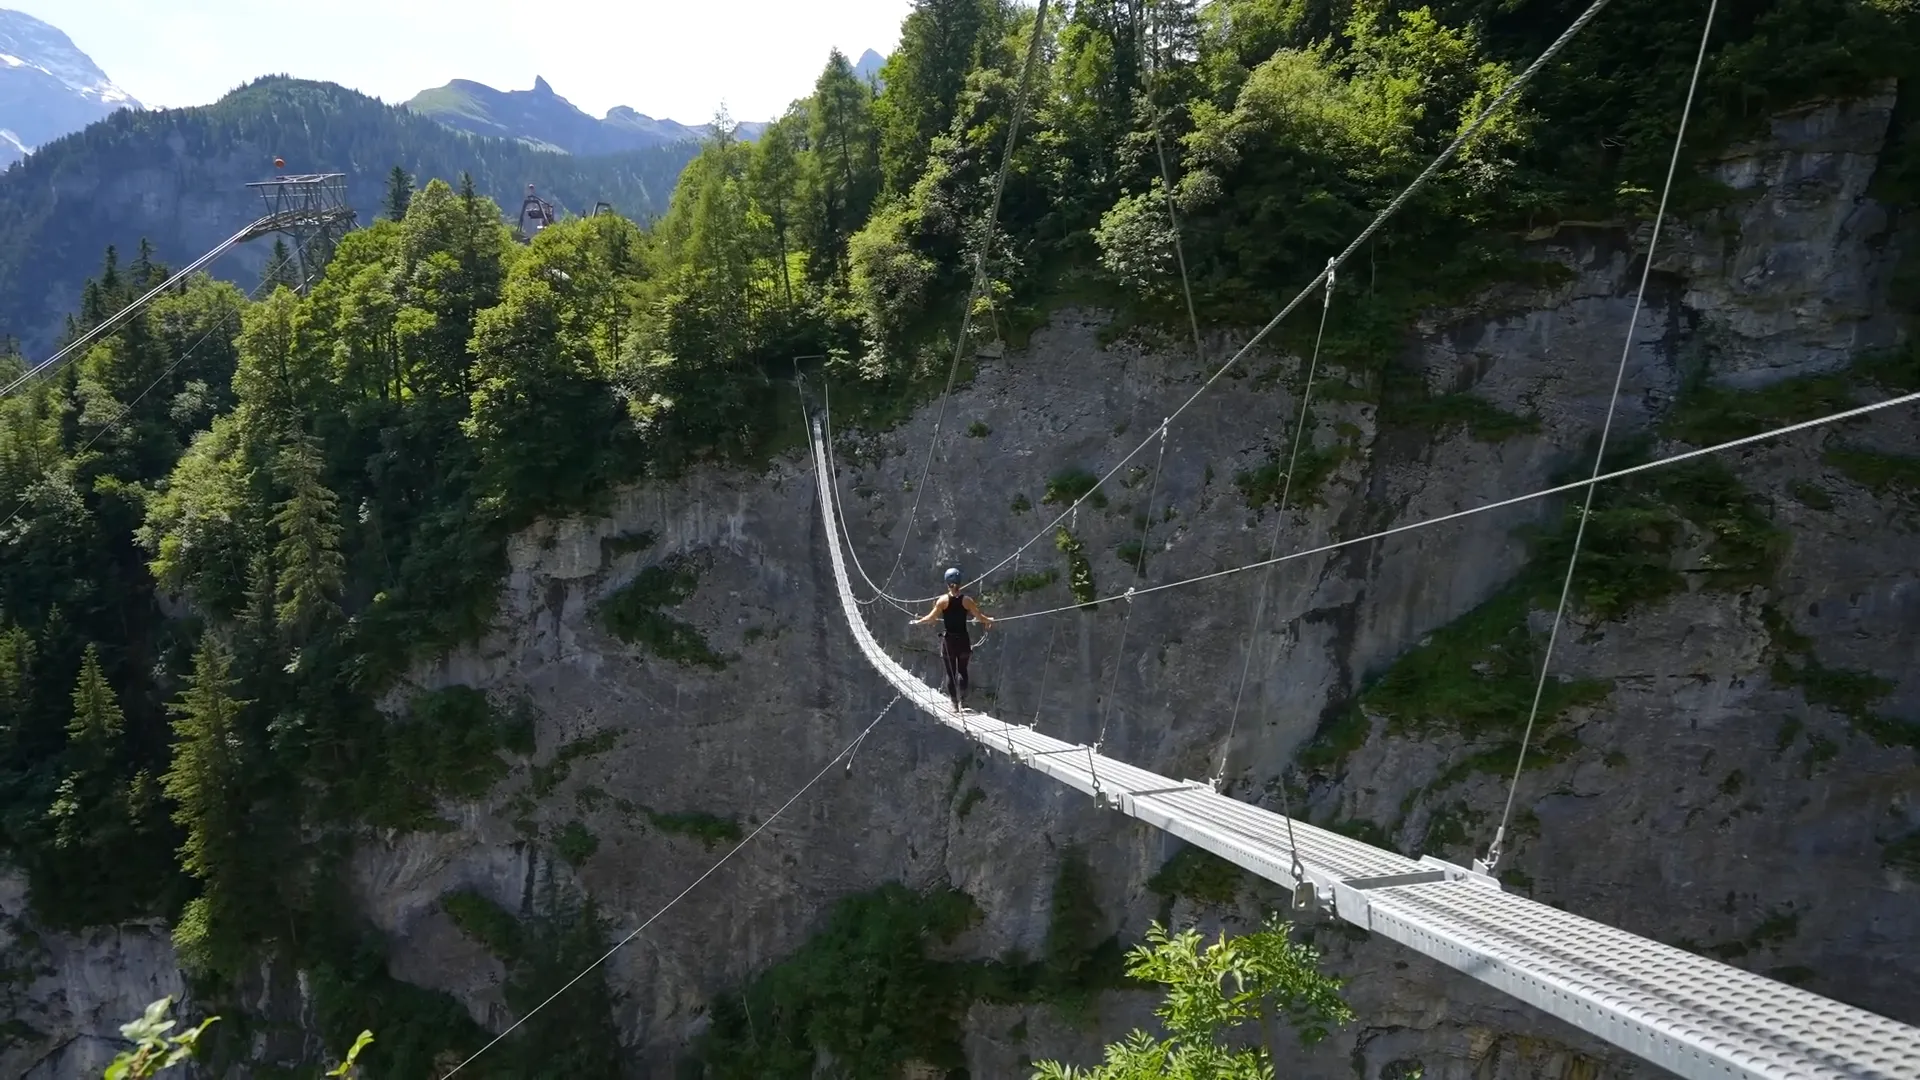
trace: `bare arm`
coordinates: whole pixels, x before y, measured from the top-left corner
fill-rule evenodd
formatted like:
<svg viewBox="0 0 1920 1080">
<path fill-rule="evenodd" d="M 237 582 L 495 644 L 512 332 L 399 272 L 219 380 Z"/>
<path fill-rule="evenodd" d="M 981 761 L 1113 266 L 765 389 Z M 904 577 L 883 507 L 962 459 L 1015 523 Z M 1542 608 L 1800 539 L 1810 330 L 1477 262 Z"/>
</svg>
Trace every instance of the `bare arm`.
<svg viewBox="0 0 1920 1080">
<path fill-rule="evenodd" d="M 992 619 L 983 613 L 970 595 L 963 599 L 965 608 L 982 623 L 983 627 L 990 630 L 993 623 Z"/>
<path fill-rule="evenodd" d="M 922 625 L 931 623 L 940 616 L 947 604 L 947 597 L 942 596 L 937 600 L 927 615 L 919 619 L 913 620 L 910 625 Z"/>
</svg>

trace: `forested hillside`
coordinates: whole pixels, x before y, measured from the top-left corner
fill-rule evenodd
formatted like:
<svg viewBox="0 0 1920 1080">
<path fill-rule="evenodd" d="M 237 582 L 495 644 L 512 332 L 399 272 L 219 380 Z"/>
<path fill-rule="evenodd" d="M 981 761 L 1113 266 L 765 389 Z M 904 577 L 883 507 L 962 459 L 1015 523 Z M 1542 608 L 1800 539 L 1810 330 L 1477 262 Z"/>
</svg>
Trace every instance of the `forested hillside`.
<svg viewBox="0 0 1920 1080">
<path fill-rule="evenodd" d="M 31 355 L 43 355 L 79 300 L 82 281 L 98 269 L 100 254 L 109 243 L 128 248 L 144 236 L 162 257 L 178 264 L 190 261 L 265 212 L 247 183 L 272 177 L 275 157 L 286 159 L 288 172 L 343 172 L 350 201 L 364 223 L 379 214 L 388 172 L 397 164 L 420 181 L 472 175 L 477 190 L 515 211 L 528 183 L 566 212 L 588 215 L 600 200 L 641 221 L 663 209 L 679 173 L 696 148 L 682 143 L 587 159 L 536 150 L 516 141 L 467 135 L 336 85 L 272 77 L 254 81 L 209 106 L 121 113 L 41 148 L 31 158 L 0 176 L 0 332 L 25 343 Z M 215 273 L 252 285 L 266 259 L 267 244 L 255 244 L 215 265 Z"/>
<path fill-rule="evenodd" d="M 122 115 L 48 147 L 0 182 L 0 314 L 31 341 L 41 308 L 92 275 L 68 333 L 93 325 L 164 273 L 153 253 L 100 257 L 104 238 L 136 227 L 171 262 L 196 254 L 202 233 L 175 204 L 150 212 L 126 179 L 179 169 L 238 222 L 252 215 L 237 184 L 282 154 L 291 170 L 345 170 L 363 219 L 308 297 L 281 288 L 252 303 L 232 286 L 201 280 L 165 297 L 54 376 L 0 402 L 1 509 L 0 636 L 0 825 L 45 925 L 65 929 L 160 914 L 211 998 L 235 1001 L 269 958 L 310 973 L 318 1023 L 335 1056 L 366 1026 L 379 1034 L 364 1059 L 376 1076 L 413 1076 L 479 1047 L 484 1034 L 451 999 L 392 979 L 379 941 L 341 891 L 341 860 L 375 830 L 448 830 L 438 800 L 478 795 L 532 748 L 526 715 L 460 687 L 415 696 L 398 718 L 375 707 L 411 663 L 481 635 L 494 617 L 508 534 L 540 517 L 594 508 L 619 484 L 709 461 L 754 465 L 795 444 L 797 409 L 784 381 L 799 367 L 830 381 L 862 423 L 883 425 L 942 385 L 1036 13 L 984 0 L 920 0 L 875 94 L 836 52 L 812 89 L 751 144 L 717 132 L 681 173 L 673 149 L 590 162 L 460 135 L 333 86 L 267 78 L 208 108 Z M 1047 39 L 1004 196 L 975 336 L 1021 336 L 1060 303 L 1094 300 L 1146 326 L 1184 324 L 1157 146 L 1164 145 L 1199 314 L 1214 325 L 1265 321 L 1579 12 L 1574 0 L 1085 0 L 1048 9 Z M 1564 219 L 1634 221 L 1652 213 L 1705 4 L 1617 0 L 1507 114 L 1404 210 L 1344 281 L 1328 344 L 1356 396 L 1404 395 L 1391 362 L 1420 310 L 1535 271 L 1516 256 L 1525 231 Z M 1785 105 L 1903 78 L 1902 132 L 1878 182 L 1904 207 L 1920 187 L 1911 73 L 1920 70 L 1920 22 L 1902 0 L 1763 0 L 1723 6 L 1684 161 L 1696 165 Z M 594 976 L 466 1075 L 612 1076 L 620 1049 L 603 976 Z M 523 926 L 468 909 L 474 932 L 512 943 L 505 1001 L 524 1011 L 602 950 L 591 904 Z M 773 1036 L 718 1022 L 705 1053 L 713 1076 L 776 1075 L 839 1031 L 788 1022 Z M 648 228 L 611 216 L 566 222 L 515 246 L 500 211 L 529 182 L 576 211 L 604 198 L 637 217 L 680 175 Z M 633 624 L 666 654 L 699 665 L 702 647 L 654 609 L 677 587 L 669 573 Z M 890 1067 L 950 1035 L 936 1023 L 862 1052 Z M 401 220 L 373 220 L 395 163 L 423 181 Z M 1688 206 L 1723 195 L 1683 162 Z M 238 1024 L 209 1032 L 229 1058 L 249 1053 Z"/>
</svg>

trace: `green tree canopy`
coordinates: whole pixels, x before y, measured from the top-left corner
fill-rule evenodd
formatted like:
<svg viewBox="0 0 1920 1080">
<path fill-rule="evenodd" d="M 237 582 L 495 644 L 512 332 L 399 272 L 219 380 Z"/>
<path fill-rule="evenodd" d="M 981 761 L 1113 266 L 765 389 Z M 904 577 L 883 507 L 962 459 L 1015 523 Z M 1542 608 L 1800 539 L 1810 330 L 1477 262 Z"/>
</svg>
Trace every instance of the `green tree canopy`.
<svg viewBox="0 0 1920 1080">
<path fill-rule="evenodd" d="M 1109 1045 L 1103 1065 L 1078 1068 L 1053 1061 L 1037 1062 L 1034 1080 L 1272 1080 L 1279 1027 L 1291 1027 L 1303 1046 L 1321 1041 L 1334 1026 L 1350 1021 L 1354 1015 L 1339 995 L 1340 983 L 1318 970 L 1319 953 L 1290 939 L 1288 925 L 1271 919 L 1262 930 L 1230 938 L 1224 932 L 1210 945 L 1192 928 L 1171 934 L 1157 922 L 1148 930 L 1146 942 L 1128 954 L 1128 972 L 1135 978 L 1165 985 L 1167 993 L 1156 1011 L 1168 1034 L 1160 1039 L 1138 1029 L 1121 1042 Z M 1246 1035 L 1249 1027 L 1261 1045 L 1248 1046 L 1228 1039 Z"/>
</svg>

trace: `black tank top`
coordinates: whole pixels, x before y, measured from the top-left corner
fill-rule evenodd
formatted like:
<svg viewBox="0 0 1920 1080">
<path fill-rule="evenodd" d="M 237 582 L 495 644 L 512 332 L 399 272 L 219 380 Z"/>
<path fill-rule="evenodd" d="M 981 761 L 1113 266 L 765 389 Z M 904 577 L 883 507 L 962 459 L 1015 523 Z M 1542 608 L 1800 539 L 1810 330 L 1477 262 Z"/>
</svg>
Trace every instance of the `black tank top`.
<svg viewBox="0 0 1920 1080">
<path fill-rule="evenodd" d="M 943 634 L 948 636 L 967 637 L 967 624 L 968 615 L 964 602 L 964 594 L 949 596 L 943 614 Z"/>
</svg>

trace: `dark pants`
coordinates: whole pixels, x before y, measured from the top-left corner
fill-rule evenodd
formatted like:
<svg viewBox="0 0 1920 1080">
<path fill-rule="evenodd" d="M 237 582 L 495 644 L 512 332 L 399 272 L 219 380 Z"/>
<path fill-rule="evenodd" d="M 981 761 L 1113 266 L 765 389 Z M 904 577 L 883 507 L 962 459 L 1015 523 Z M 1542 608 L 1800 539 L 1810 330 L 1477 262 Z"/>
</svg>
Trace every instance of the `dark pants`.
<svg viewBox="0 0 1920 1080">
<path fill-rule="evenodd" d="M 969 683 L 968 670 L 971 653 L 971 640 L 967 635 L 955 636 L 942 635 L 942 654 L 945 665 L 947 681 L 947 694 L 958 703 L 967 692 Z"/>
</svg>

